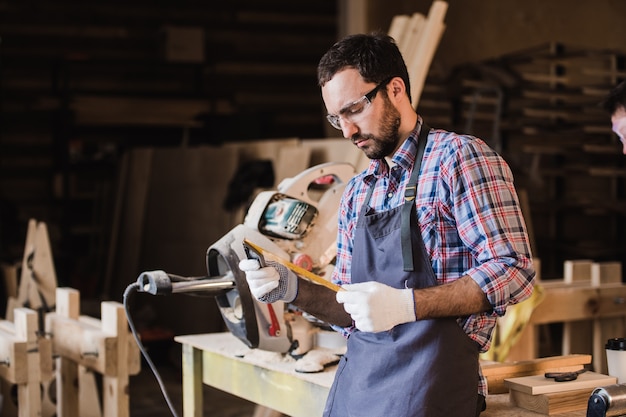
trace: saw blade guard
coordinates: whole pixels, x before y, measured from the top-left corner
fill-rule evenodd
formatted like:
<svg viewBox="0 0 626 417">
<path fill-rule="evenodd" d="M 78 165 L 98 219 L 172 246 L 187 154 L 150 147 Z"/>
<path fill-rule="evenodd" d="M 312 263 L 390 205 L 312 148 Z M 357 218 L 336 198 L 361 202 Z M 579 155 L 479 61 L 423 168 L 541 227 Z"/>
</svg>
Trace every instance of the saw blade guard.
<svg viewBox="0 0 626 417">
<path fill-rule="evenodd" d="M 260 246 L 270 249 L 279 256 L 289 259 L 288 255 L 270 239 L 259 232 L 244 225 L 238 225 L 219 240 L 209 247 L 206 254 L 206 260 L 208 275 L 214 277 L 232 274 L 236 285 L 233 289 L 217 296 L 216 300 L 221 314 L 230 332 L 242 341 L 249 347 L 278 352 L 288 352 L 292 345 L 290 329 L 285 321 L 284 314 L 285 307 L 282 301 L 271 304 L 262 303 L 255 299 L 250 292 L 244 273 L 238 267 L 240 260 L 247 258 L 243 244 L 244 238 Z M 278 325 L 278 331 L 273 331 Z"/>
<path fill-rule="evenodd" d="M 347 183 L 356 173 L 352 164 L 341 162 L 330 162 L 311 167 L 295 176 L 283 179 L 275 191 L 261 191 L 253 200 L 246 214 L 243 224 L 270 238 L 274 243 L 288 253 L 291 261 L 323 276 L 326 267 L 333 261 L 336 253 L 337 215 L 341 197 Z"/>
</svg>

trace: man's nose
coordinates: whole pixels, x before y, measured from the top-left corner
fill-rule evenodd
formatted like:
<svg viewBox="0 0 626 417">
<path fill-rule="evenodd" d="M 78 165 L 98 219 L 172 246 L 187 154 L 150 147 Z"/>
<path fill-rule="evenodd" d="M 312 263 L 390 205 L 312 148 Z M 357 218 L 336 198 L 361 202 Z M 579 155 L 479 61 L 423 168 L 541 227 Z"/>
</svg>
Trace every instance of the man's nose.
<svg viewBox="0 0 626 417">
<path fill-rule="evenodd" d="M 344 138 L 348 139 L 352 137 L 357 131 L 358 133 L 358 127 L 351 121 L 343 119 L 340 119 L 341 128 Z"/>
</svg>

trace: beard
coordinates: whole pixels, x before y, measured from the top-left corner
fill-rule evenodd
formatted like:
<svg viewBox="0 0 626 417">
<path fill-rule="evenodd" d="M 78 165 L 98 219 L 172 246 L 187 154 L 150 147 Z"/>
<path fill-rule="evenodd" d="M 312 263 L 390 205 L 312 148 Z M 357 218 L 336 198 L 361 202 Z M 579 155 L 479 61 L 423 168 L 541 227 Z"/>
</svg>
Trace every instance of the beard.
<svg viewBox="0 0 626 417">
<path fill-rule="evenodd" d="M 382 159 L 392 153 L 396 149 L 400 139 L 399 134 L 399 130 L 401 119 L 399 111 L 393 106 L 387 96 L 383 94 L 384 105 L 383 114 L 380 122 L 379 135 L 356 133 L 351 139 L 354 144 L 361 139 L 369 139 L 374 143 L 370 146 L 360 148 L 369 159 Z"/>
</svg>

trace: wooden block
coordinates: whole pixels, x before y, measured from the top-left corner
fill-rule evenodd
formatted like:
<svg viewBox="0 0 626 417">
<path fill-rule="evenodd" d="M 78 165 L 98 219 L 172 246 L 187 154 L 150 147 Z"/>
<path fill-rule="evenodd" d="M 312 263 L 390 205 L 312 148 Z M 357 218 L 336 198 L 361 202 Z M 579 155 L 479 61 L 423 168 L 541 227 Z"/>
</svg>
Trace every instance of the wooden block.
<svg viewBox="0 0 626 417">
<path fill-rule="evenodd" d="M 78 320 L 80 313 L 80 294 L 78 290 L 70 288 L 63 287 L 56 289 L 57 304 L 56 307 L 56 313 L 65 318 Z"/>
<path fill-rule="evenodd" d="M 488 363 L 482 362 L 481 365 L 482 372 L 488 383 L 489 394 L 505 393 L 510 390 L 504 384 L 504 379 L 535 375 L 542 375 L 546 372 L 566 372 L 577 371 L 586 365 L 591 363 L 592 359 L 591 355 L 576 354 L 576 355 L 559 356 L 511 362 L 494 362 Z"/>
<path fill-rule="evenodd" d="M 533 395 L 514 390 L 510 390 L 510 400 L 512 404 L 518 407 L 533 411 L 541 414 L 550 415 L 573 412 L 573 411 L 586 410 L 589 397 L 594 388 L 554 393 Z"/>
<path fill-rule="evenodd" d="M 593 286 L 598 286 L 602 284 L 617 284 L 622 282 L 622 269 L 621 262 L 597 262 L 592 264 L 591 273 L 591 281 Z"/>
<path fill-rule="evenodd" d="M 523 377 L 505 379 L 505 384 L 509 389 L 518 391 L 533 395 L 572 391 L 586 389 L 591 389 L 600 386 L 615 384 L 618 378 L 594 372 L 586 372 L 579 375 L 577 379 L 573 381 L 557 382 L 553 379 L 549 378 L 545 378 L 543 374 Z"/>
<path fill-rule="evenodd" d="M 581 282 L 591 282 L 592 268 L 593 261 L 584 259 L 582 260 L 568 260 L 564 262 L 564 280 L 566 283 Z"/>
<path fill-rule="evenodd" d="M 415 47 L 418 43 L 426 22 L 426 17 L 419 13 L 414 13 L 409 18 L 401 42 L 398 46 L 404 58 L 405 62 L 411 62 L 417 52 Z"/>
</svg>

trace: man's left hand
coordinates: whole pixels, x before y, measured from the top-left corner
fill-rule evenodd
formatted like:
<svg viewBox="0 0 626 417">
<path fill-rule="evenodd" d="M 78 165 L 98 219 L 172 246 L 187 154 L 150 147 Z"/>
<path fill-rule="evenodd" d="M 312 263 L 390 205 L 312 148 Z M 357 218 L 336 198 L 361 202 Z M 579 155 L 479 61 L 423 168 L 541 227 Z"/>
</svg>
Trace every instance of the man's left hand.
<svg viewBox="0 0 626 417">
<path fill-rule="evenodd" d="M 346 312 L 351 315 L 356 327 L 361 331 L 370 332 L 379 332 L 389 330 L 399 324 L 416 321 L 413 289 L 397 289 L 375 281 L 362 282 L 364 283 L 348 284 L 341 287 L 346 291 L 338 291 L 336 297 L 337 303 L 342 303 Z"/>
</svg>

